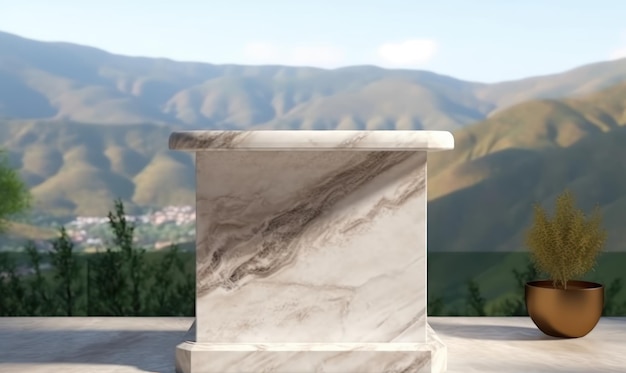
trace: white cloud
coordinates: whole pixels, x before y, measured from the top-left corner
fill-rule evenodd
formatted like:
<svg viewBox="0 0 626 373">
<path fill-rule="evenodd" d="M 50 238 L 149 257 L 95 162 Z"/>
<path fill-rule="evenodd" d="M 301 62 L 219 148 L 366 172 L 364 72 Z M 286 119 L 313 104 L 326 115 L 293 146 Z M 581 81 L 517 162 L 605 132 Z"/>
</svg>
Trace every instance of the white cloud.
<svg viewBox="0 0 626 373">
<path fill-rule="evenodd" d="M 609 57 L 611 60 L 615 60 L 619 59 L 626 58 L 626 47 L 622 47 L 615 50 L 611 53 Z"/>
<path fill-rule="evenodd" d="M 331 45 L 316 45 L 314 46 L 303 46 L 294 48 L 290 53 L 288 63 L 298 65 L 303 65 L 325 67 L 335 67 L 343 61 L 344 55 L 342 50 Z"/>
<path fill-rule="evenodd" d="M 626 31 L 625 31 L 621 33 L 620 38 L 620 44 L 619 42 L 620 47 L 614 49 L 609 55 L 609 59 L 611 60 L 615 60 L 619 59 L 626 58 Z"/>
<path fill-rule="evenodd" d="M 257 62 L 268 62 L 273 60 L 277 57 L 278 53 L 278 48 L 271 43 L 263 42 L 255 42 L 247 44 L 244 48 L 244 53 L 246 57 Z"/>
<path fill-rule="evenodd" d="M 394 66 L 406 66 L 404 67 L 423 65 L 430 61 L 434 56 L 437 50 L 437 44 L 434 40 L 426 39 L 413 39 L 395 43 L 388 43 L 381 45 L 378 49 L 378 55 L 383 61 L 386 64 Z"/>
<path fill-rule="evenodd" d="M 253 42 L 244 46 L 244 56 L 249 60 L 245 63 L 281 64 L 286 65 L 308 66 L 332 68 L 337 67 L 343 62 L 344 56 L 343 50 L 330 44 L 325 44 L 307 45 L 292 47 L 286 47 L 267 42 Z"/>
</svg>

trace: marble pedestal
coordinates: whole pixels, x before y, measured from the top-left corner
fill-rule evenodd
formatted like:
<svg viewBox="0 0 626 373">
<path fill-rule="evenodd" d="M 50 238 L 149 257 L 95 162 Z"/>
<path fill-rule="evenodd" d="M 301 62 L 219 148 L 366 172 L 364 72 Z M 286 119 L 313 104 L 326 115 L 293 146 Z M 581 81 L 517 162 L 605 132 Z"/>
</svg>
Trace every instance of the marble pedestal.
<svg viewBox="0 0 626 373">
<path fill-rule="evenodd" d="M 453 149 L 453 136 L 447 132 L 424 131 L 190 131 L 173 133 L 169 140 L 170 149 L 196 151 L 197 215 L 196 269 L 197 273 L 196 321 L 187 339 L 176 350 L 176 372 L 205 373 L 339 373 L 444 372 L 446 363 L 446 349 L 426 323 L 426 173 L 427 151 Z"/>
</svg>

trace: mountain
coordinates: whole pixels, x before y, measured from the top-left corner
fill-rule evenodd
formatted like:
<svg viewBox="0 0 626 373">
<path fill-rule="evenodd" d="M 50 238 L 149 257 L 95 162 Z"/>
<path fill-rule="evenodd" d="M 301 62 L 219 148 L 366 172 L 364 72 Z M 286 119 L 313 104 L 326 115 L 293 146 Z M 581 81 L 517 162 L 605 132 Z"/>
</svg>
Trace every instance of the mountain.
<svg viewBox="0 0 626 373">
<path fill-rule="evenodd" d="M 27 39 L 0 32 L 0 116 L 17 119 L 52 119 L 101 124 L 165 123 L 179 127 L 237 129 L 263 125 L 276 128 L 421 128 L 451 128 L 483 118 L 491 108 L 473 97 L 472 90 L 479 85 L 424 71 L 390 70 L 367 66 L 330 70 L 302 67 L 218 65 L 115 55 L 98 49 L 65 43 L 46 43 Z"/>
<path fill-rule="evenodd" d="M 559 100 L 536 100 L 525 102 L 493 115 L 490 119 L 477 123 L 455 132 L 455 150 L 447 152 L 434 154 L 430 157 L 431 170 L 430 179 L 436 187 L 430 198 L 435 198 L 459 188 L 469 186 L 476 182 L 490 177 L 499 170 L 498 165 L 505 162 L 507 168 L 511 168 L 513 163 L 522 159 L 524 154 L 535 154 L 531 150 L 536 150 L 567 147 L 589 135 L 610 131 L 624 124 L 626 117 L 624 111 L 626 96 L 626 84 L 622 83 L 597 93 L 579 98 L 574 98 Z"/>
<path fill-rule="evenodd" d="M 118 56 L 92 48 L 63 43 L 44 43 L 0 33 L 0 117 L 0 144 L 31 187 L 39 209 L 58 214 L 106 215 L 114 198 L 122 197 L 130 212 L 144 207 L 194 203 L 194 156 L 166 149 L 170 131 L 183 128 L 256 129 L 395 129 L 454 129 L 456 149 L 429 155 L 429 249 L 435 251 L 520 251 L 533 203 L 552 204 L 556 195 L 569 186 L 587 211 L 598 203 L 610 232 L 608 250 L 626 252 L 626 232 L 621 228 L 626 200 L 626 151 L 622 145 L 626 140 L 626 59 L 585 66 L 560 74 L 488 85 L 463 81 L 423 71 L 387 70 L 365 66 L 331 70 L 274 66 L 242 66 L 176 62 L 168 60 Z"/>
<path fill-rule="evenodd" d="M 536 98 L 557 98 L 591 92 L 626 80 L 626 59 L 589 65 L 560 74 L 495 84 L 483 84 L 464 81 L 426 71 L 402 70 L 387 70 L 371 66 L 358 66 L 332 70 L 304 67 L 220 65 L 115 55 L 98 49 L 67 43 L 39 42 L 0 32 L 0 116 L 8 119 L 37 120 L 48 119 L 100 124 L 120 124 L 161 123 L 180 128 L 215 129 L 248 129 L 254 127 L 270 129 L 455 129 L 483 119 L 493 113 L 520 102 Z"/>
<path fill-rule="evenodd" d="M 533 202 L 551 206 L 556 195 L 566 188 L 573 189 L 581 207 L 588 211 L 597 203 L 601 207 L 610 236 L 607 248 L 613 251 L 626 251 L 626 231 L 622 229 L 623 213 L 626 209 L 626 110 L 626 82 L 597 93 L 578 98 L 529 101 L 499 112 L 486 120 L 455 131 L 455 150 L 429 154 L 429 248 L 433 251 L 513 251 L 523 249 L 523 232 L 528 226 Z M 194 204 L 194 163 L 192 154 L 167 150 L 166 144 L 171 128 L 165 125 L 143 124 L 121 126 L 84 124 L 64 121 L 56 122 L 13 121 L 0 122 L 0 148 L 8 149 L 11 159 L 31 186 L 40 209 L 61 214 L 106 215 L 114 198 L 121 197 L 133 208 L 174 204 Z"/>
<path fill-rule="evenodd" d="M 30 187 L 36 202 L 35 208 L 53 214 L 65 215 L 70 214 L 105 216 L 115 198 L 121 198 L 128 203 L 129 211 L 134 211 L 140 207 L 184 204 L 191 205 L 195 203 L 195 168 L 193 154 L 168 150 L 166 143 L 172 128 L 164 125 L 144 124 L 120 126 L 83 124 L 71 122 L 44 122 L 0 121 L 0 148 L 6 149 L 12 165 L 18 167 L 23 178 Z"/>
<path fill-rule="evenodd" d="M 553 206 L 556 195 L 568 188 L 574 192 L 581 208 L 588 212 L 596 205 L 601 208 L 609 234 L 607 249 L 613 251 L 626 251 L 626 231 L 622 228 L 626 209 L 626 94 L 626 84 L 622 83 L 606 90 L 580 98 L 570 99 L 533 101 L 517 105 L 498 113 L 486 121 L 455 131 L 455 150 L 443 153 L 433 153 L 429 158 L 430 179 L 429 184 L 429 249 L 437 251 L 508 251 L 522 249 L 524 233 L 530 222 L 533 203 L 540 203 L 545 206 Z"/>
</svg>

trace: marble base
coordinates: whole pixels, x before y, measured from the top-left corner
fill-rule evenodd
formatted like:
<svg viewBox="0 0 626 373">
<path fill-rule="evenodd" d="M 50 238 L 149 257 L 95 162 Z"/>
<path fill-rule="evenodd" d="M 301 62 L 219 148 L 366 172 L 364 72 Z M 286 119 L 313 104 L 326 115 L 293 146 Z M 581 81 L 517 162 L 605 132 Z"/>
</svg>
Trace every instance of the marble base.
<svg viewBox="0 0 626 373">
<path fill-rule="evenodd" d="M 427 327 L 427 343 L 274 343 L 256 344 L 198 343 L 187 340 L 176 347 L 176 373 L 323 373 L 441 373 L 447 370 L 447 349 L 432 329 Z M 194 339 L 195 323 L 188 335 L 190 340 Z"/>
</svg>

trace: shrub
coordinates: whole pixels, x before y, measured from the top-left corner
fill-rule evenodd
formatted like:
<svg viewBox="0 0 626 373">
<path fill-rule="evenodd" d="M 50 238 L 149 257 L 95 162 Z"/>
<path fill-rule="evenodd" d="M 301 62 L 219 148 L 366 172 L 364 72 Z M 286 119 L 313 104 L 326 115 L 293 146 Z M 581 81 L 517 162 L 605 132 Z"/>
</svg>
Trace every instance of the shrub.
<svg viewBox="0 0 626 373">
<path fill-rule="evenodd" d="M 567 190 L 557 197 L 554 217 L 550 218 L 544 209 L 539 205 L 534 205 L 534 219 L 532 225 L 527 233 L 526 242 L 531 252 L 531 257 L 538 271 L 548 274 L 553 281 L 555 287 L 567 289 L 567 282 L 576 277 L 583 275 L 593 268 L 596 263 L 597 254 L 602 250 L 607 234 L 601 225 L 601 216 L 598 206 L 592 215 L 587 218 L 582 210 L 576 208 L 574 198 L 571 192 Z"/>
</svg>

